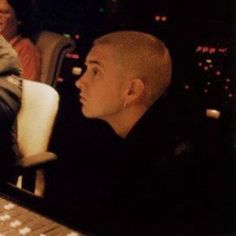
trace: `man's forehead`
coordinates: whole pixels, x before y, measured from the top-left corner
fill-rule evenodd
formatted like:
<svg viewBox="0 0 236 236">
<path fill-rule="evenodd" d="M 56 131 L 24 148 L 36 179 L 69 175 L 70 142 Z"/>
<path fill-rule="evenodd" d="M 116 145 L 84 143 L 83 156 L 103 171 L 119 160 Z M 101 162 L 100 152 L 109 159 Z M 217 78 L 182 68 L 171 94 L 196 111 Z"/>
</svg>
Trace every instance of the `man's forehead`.
<svg viewBox="0 0 236 236">
<path fill-rule="evenodd" d="M 3 7 L 7 9 L 11 9 L 11 7 L 6 0 L 0 0 L 0 4 L 2 8 Z"/>
<path fill-rule="evenodd" d="M 93 60 L 100 61 L 108 61 L 112 60 L 112 50 L 109 46 L 103 45 L 96 45 L 92 47 L 88 54 L 86 58 L 86 61 L 91 61 L 89 60 L 95 61 Z"/>
</svg>

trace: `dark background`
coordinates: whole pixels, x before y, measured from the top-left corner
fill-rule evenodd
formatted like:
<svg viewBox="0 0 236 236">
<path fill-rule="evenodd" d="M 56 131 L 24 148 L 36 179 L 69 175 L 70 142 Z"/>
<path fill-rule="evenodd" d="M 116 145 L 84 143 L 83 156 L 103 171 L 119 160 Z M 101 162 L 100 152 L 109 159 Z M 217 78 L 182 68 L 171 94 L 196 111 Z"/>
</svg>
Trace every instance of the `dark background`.
<svg viewBox="0 0 236 236">
<path fill-rule="evenodd" d="M 197 119 L 204 116 L 205 109 L 209 108 L 218 109 L 221 113 L 221 118 L 218 122 L 220 127 L 224 123 L 230 123 L 230 129 L 234 131 L 235 109 L 235 51 L 236 5 L 233 0 L 221 0 L 217 1 L 207 0 L 190 1 L 186 0 L 147 0 L 143 1 L 127 0 L 101 0 L 97 1 L 87 0 L 35 0 L 35 17 L 38 29 L 44 29 L 66 34 L 75 39 L 77 47 L 73 53 L 79 56 L 79 60 L 69 57 L 65 58 L 60 75 L 61 79 L 56 86 L 61 98 L 61 106 L 58 120 L 62 130 L 65 122 L 75 125 L 78 121 L 77 113 L 80 107 L 78 100 L 78 93 L 73 83 L 79 78 L 72 74 L 72 68 L 81 66 L 93 39 L 102 34 L 114 30 L 123 29 L 142 30 L 156 35 L 164 41 L 170 49 L 173 59 L 173 85 L 175 93 L 183 107 L 188 105 L 194 113 L 192 119 Z M 165 22 L 154 20 L 157 15 L 168 17 Z M 205 68 L 208 58 L 212 61 L 212 68 Z M 206 47 L 208 51 L 196 51 L 199 46 Z M 209 53 L 210 48 L 216 49 L 216 53 Z M 204 66 L 199 66 L 200 62 Z"/>
<path fill-rule="evenodd" d="M 191 149 L 193 156 L 200 156 L 205 161 L 210 163 L 205 172 L 211 171 L 212 164 L 219 166 L 219 173 L 229 172 L 229 186 L 234 180 L 230 167 L 234 166 L 234 162 L 236 146 L 236 120 L 235 45 L 235 19 L 236 5 L 235 1 L 225 0 L 218 1 L 206 0 L 191 1 L 183 0 L 147 0 L 143 1 L 125 0 L 102 0 L 98 1 L 86 0 L 35 0 L 35 18 L 38 29 L 50 30 L 64 34 L 74 39 L 77 45 L 76 50 L 65 58 L 56 88 L 60 95 L 60 106 L 49 149 L 57 153 L 59 160 L 58 169 L 47 172 L 47 193 L 53 195 L 53 189 L 65 189 L 71 184 L 64 180 L 65 175 L 63 161 L 69 165 L 69 171 L 76 173 L 78 165 L 94 150 L 106 149 L 112 141 L 112 129 L 102 121 L 85 119 L 81 113 L 77 90 L 74 85 L 78 77 L 72 73 L 72 68 L 81 66 L 88 50 L 94 38 L 106 32 L 122 29 L 140 30 L 154 34 L 163 40 L 170 50 L 173 60 L 173 83 L 169 92 L 175 102 L 182 128 L 181 132 L 191 140 L 195 148 Z M 206 118 L 205 111 L 210 108 L 218 110 L 221 114 L 219 119 Z M 213 186 L 219 189 L 224 180 L 220 179 L 219 175 Z M 167 21 L 157 21 L 157 16 L 165 16 Z M 221 195 L 228 195 L 224 191 Z M 70 166 L 71 160 L 74 166 Z M 76 185 L 72 186 L 76 190 Z"/>
<path fill-rule="evenodd" d="M 77 155 L 79 151 L 77 143 L 81 136 L 85 137 L 89 140 L 102 141 L 101 137 L 107 134 L 107 126 L 99 121 L 94 122 L 84 119 L 80 112 L 80 105 L 78 101 L 78 90 L 73 86 L 78 77 L 72 74 L 72 68 L 81 66 L 85 57 L 94 38 L 104 33 L 115 30 L 124 29 L 140 30 L 154 34 L 163 40 L 169 48 L 173 59 L 173 86 L 174 96 L 178 99 L 183 121 L 187 115 L 197 123 L 196 129 L 198 129 L 198 123 L 205 119 L 203 127 L 206 128 L 199 138 L 207 134 L 210 140 L 214 136 L 213 146 L 219 144 L 217 134 L 223 136 L 226 140 L 230 140 L 231 147 L 235 147 L 235 126 L 236 114 L 235 110 L 236 104 L 235 61 L 236 3 L 232 0 L 221 0 L 217 1 L 209 0 L 188 1 L 184 0 L 147 0 L 143 1 L 127 0 L 101 0 L 97 1 L 87 0 L 35 0 L 35 16 L 36 28 L 40 30 L 50 30 L 70 36 L 76 41 L 77 47 L 71 55 L 76 55 L 80 58 L 65 57 L 60 76 L 60 82 L 57 83 L 56 88 L 60 95 L 60 107 L 52 141 L 52 147 L 60 156 L 67 158 L 71 155 Z M 206 108 L 216 109 L 221 112 L 220 119 L 212 121 L 205 117 Z M 157 21 L 155 16 L 167 16 L 167 21 Z M 74 151 L 66 152 L 68 146 L 75 147 Z M 69 143 L 66 148 L 63 139 L 67 139 Z M 216 50 L 211 54 L 210 49 Z M 94 133 L 101 133 L 98 137 Z"/>
</svg>

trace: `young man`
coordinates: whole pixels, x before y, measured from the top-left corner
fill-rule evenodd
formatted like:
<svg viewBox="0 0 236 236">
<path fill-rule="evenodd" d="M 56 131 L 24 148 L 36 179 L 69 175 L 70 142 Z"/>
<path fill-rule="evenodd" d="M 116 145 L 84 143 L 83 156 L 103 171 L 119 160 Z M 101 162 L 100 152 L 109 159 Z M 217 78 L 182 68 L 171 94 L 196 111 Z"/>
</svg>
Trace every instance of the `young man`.
<svg viewBox="0 0 236 236">
<path fill-rule="evenodd" d="M 171 58 L 168 50 L 163 42 L 154 36 L 142 32 L 122 31 L 108 34 L 97 39 L 87 56 L 85 64 L 87 68 L 82 77 L 75 84 L 80 90 L 80 101 L 82 105 L 82 112 L 85 117 L 103 120 L 111 126 L 114 131 L 109 138 L 102 136 L 95 143 L 92 136 L 85 143 L 86 134 L 84 126 L 78 131 L 78 138 L 76 147 L 72 147 L 75 151 L 61 160 L 61 168 L 57 173 L 58 188 L 50 191 L 54 194 L 51 201 L 53 205 L 57 199 L 59 208 L 64 204 L 62 214 L 66 216 L 67 212 L 81 230 L 85 226 L 89 232 L 99 232 L 103 235 L 126 235 L 154 234 L 161 232 L 182 232 L 183 226 L 188 229 L 187 212 L 195 203 L 187 200 L 192 196 L 191 187 L 193 183 L 190 179 L 192 174 L 187 153 L 187 145 L 177 133 L 177 127 L 175 123 L 177 116 L 174 109 L 164 95 L 171 81 Z M 99 131 L 94 125 L 94 134 Z M 190 222 L 192 217 L 188 215 Z"/>
<path fill-rule="evenodd" d="M 16 137 L 16 117 L 20 107 L 21 103 L 22 85 L 22 81 L 20 77 L 18 77 L 21 71 L 17 57 L 17 55 L 13 48 L 8 44 L 2 36 L 0 36 L 0 172 L 1 176 L 5 176 L 7 178 L 11 178 L 14 171 L 14 167 L 17 163 L 19 156 Z"/>
<path fill-rule="evenodd" d="M 156 37 L 143 32 L 127 31 L 109 33 L 97 39 L 87 56 L 85 64 L 87 68 L 82 77 L 75 84 L 80 90 L 80 100 L 84 116 L 90 118 L 97 118 L 107 122 L 121 139 L 120 147 L 107 157 L 109 165 L 103 171 L 108 173 L 107 190 L 111 195 L 109 213 L 120 222 L 121 218 L 126 219 L 128 225 L 138 225 L 145 228 L 146 234 L 149 230 L 169 232 L 179 230 L 186 221 L 184 209 L 189 203 L 183 194 L 187 187 L 185 177 L 190 176 L 190 169 L 186 167 L 188 160 L 186 143 L 177 135 L 175 123 L 176 115 L 164 95 L 171 81 L 172 64 L 170 54 L 164 43 Z M 191 195 L 190 187 L 188 195 Z"/>
<path fill-rule="evenodd" d="M 82 111 L 85 116 L 91 118 L 99 118 L 109 123 L 116 133 L 121 137 L 125 138 L 136 123 L 149 108 L 166 90 L 171 80 L 171 59 L 168 50 L 160 40 L 150 35 L 137 32 L 120 32 L 107 35 L 96 40 L 93 47 L 87 57 L 86 62 L 87 70 L 80 80 L 76 83 L 77 87 L 81 90 L 80 95 L 80 100 L 82 104 Z"/>
</svg>

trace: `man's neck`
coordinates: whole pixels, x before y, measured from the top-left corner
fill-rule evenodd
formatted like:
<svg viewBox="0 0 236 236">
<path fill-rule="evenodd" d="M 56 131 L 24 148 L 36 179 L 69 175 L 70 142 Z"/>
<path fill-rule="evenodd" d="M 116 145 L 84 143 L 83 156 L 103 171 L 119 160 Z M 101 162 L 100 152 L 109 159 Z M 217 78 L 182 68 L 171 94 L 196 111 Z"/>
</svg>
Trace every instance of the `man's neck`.
<svg viewBox="0 0 236 236">
<path fill-rule="evenodd" d="M 125 138 L 138 121 L 143 115 L 146 112 L 147 108 L 143 107 L 141 108 L 140 106 L 139 108 L 135 107 L 130 107 L 132 108 L 125 108 L 124 112 L 117 117 L 107 122 L 111 125 L 111 126 L 117 135 L 123 138 Z"/>
</svg>

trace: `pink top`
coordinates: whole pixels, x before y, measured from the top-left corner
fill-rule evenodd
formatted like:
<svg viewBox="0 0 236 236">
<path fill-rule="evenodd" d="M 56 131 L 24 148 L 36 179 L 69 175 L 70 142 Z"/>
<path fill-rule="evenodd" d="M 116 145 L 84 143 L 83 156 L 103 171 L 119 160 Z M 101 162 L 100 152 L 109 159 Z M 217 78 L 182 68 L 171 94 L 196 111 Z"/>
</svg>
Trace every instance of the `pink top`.
<svg viewBox="0 0 236 236">
<path fill-rule="evenodd" d="M 10 41 L 10 43 L 16 51 L 18 54 L 20 62 L 21 63 L 23 72 L 22 73 L 22 77 L 26 79 L 33 80 L 39 80 L 40 70 L 40 54 L 38 50 L 34 44 L 28 38 L 24 38 L 18 35 Z"/>
</svg>

